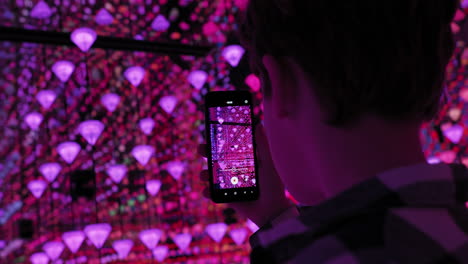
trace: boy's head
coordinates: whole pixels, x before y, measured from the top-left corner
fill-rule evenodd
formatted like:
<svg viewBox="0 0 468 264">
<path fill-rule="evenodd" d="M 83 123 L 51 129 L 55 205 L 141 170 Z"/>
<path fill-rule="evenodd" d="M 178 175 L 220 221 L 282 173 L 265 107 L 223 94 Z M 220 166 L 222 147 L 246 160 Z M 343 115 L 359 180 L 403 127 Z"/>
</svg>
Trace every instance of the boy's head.
<svg viewBox="0 0 468 264">
<path fill-rule="evenodd" d="M 314 169 L 300 164 L 311 163 L 305 156 L 319 157 L 317 153 L 310 155 L 316 145 L 321 144 L 333 129 L 346 131 L 370 116 L 389 124 L 406 124 L 413 125 L 432 118 L 437 111 L 442 94 L 445 68 L 451 56 L 454 46 L 450 24 L 459 4 L 459 0 L 398 0 L 386 1 L 364 0 L 250 0 L 240 32 L 243 44 L 248 50 L 251 66 L 261 79 L 264 93 L 265 125 L 275 163 L 287 187 L 294 189 L 294 182 L 288 183 L 290 174 L 303 173 L 305 169 Z"/>
</svg>

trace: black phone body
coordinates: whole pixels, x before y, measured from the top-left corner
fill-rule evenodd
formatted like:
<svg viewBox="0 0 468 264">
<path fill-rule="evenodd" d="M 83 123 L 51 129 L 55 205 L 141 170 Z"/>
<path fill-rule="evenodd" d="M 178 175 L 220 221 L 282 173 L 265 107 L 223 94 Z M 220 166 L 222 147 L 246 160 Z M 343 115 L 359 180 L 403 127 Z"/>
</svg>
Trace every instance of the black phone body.
<svg viewBox="0 0 468 264">
<path fill-rule="evenodd" d="M 258 200 L 259 192 L 258 170 L 256 152 L 255 135 L 252 97 L 250 93 L 246 91 L 224 91 L 222 92 L 211 92 L 206 95 L 205 109 L 205 113 L 208 165 L 211 196 L 212 200 L 217 203 L 225 203 Z"/>
</svg>

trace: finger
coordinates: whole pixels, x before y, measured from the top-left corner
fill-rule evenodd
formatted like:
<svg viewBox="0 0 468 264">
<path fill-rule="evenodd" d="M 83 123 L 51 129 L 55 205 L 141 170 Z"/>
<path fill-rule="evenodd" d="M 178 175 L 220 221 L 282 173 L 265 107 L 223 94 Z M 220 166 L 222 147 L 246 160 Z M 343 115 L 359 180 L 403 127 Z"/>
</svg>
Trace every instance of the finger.
<svg viewBox="0 0 468 264">
<path fill-rule="evenodd" d="M 208 181 L 209 179 L 209 174 L 208 170 L 204 170 L 202 171 L 201 171 L 200 175 L 200 179 L 203 181 Z"/>
<path fill-rule="evenodd" d="M 203 191 L 203 196 L 208 199 L 211 199 L 210 191 L 209 188 L 205 188 Z"/>
<path fill-rule="evenodd" d="M 206 149 L 207 145 L 205 144 L 200 144 L 198 147 L 198 151 L 199 155 L 206 157 L 207 156 L 207 152 Z"/>
</svg>

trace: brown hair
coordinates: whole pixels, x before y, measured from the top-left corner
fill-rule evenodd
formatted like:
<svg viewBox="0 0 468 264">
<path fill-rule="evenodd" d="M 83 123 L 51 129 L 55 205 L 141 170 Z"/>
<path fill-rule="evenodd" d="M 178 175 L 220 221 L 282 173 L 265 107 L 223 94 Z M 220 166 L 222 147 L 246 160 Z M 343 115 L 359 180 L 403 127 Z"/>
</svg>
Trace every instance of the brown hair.
<svg viewBox="0 0 468 264">
<path fill-rule="evenodd" d="M 450 25 L 458 5 L 459 0 L 390 0 L 386 1 L 364 0 L 250 0 L 240 27 L 240 38 L 249 55 L 251 68 L 263 79 L 263 91 L 267 97 L 271 94 L 268 77 L 262 63 L 262 58 L 266 53 L 276 57 L 291 56 L 311 77 L 318 87 L 314 91 L 327 114 L 326 122 L 335 126 L 340 126 L 355 120 L 365 113 L 373 113 L 390 120 L 429 120 L 437 113 L 442 92 L 446 66 L 455 47 Z"/>
</svg>

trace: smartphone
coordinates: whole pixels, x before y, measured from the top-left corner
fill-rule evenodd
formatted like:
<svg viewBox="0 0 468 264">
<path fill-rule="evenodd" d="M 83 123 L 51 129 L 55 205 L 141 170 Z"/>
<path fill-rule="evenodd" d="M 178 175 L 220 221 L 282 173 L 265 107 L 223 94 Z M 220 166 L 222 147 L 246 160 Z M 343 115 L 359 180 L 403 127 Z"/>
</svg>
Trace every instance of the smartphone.
<svg viewBox="0 0 468 264">
<path fill-rule="evenodd" d="M 208 167 L 210 179 L 210 188 L 212 200 L 217 203 L 225 203 L 257 200 L 259 196 L 259 184 L 257 163 L 253 112 L 252 95 L 247 91 L 225 91 L 221 92 L 211 92 L 206 95 L 205 100 L 205 111 Z"/>
</svg>

